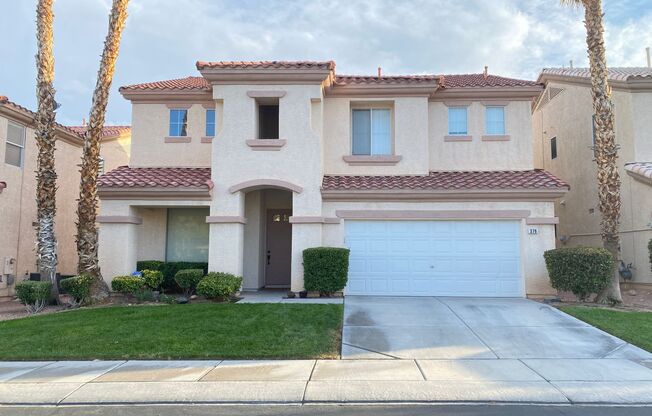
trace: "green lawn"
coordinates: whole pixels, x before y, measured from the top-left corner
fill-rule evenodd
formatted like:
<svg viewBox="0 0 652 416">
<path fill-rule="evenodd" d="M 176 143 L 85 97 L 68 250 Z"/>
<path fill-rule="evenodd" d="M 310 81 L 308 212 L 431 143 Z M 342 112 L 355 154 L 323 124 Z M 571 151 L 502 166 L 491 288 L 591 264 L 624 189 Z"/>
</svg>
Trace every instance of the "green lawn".
<svg viewBox="0 0 652 416">
<path fill-rule="evenodd" d="M 565 312 L 592 325 L 648 351 L 652 353 L 652 312 L 620 311 L 594 307 L 569 306 L 560 308 Z"/>
<path fill-rule="evenodd" d="M 189 305 L 127 306 L 84 309 L 8 321 L 0 322 L 0 360 L 93 359 L 189 359 L 336 358 L 339 354 L 343 305 L 322 304 L 191 304 Z"/>
</svg>

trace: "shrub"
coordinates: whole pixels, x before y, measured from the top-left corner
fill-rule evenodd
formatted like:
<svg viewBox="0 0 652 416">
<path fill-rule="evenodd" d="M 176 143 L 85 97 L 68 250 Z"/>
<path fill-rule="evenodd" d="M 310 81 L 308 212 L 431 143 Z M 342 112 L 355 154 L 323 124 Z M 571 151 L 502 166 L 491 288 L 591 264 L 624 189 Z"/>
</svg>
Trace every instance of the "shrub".
<svg viewBox="0 0 652 416">
<path fill-rule="evenodd" d="M 119 292 L 125 294 L 129 294 L 134 295 L 138 293 L 143 291 L 146 286 L 145 280 L 142 277 L 127 275 L 123 276 L 115 276 L 111 282 L 111 287 L 113 291 Z"/>
<path fill-rule="evenodd" d="M 15 286 L 16 294 L 18 298 L 25 306 L 29 314 L 30 313 L 37 313 L 43 310 L 49 300 L 52 287 L 52 283 L 48 281 L 23 281 L 17 283 Z"/>
<path fill-rule="evenodd" d="M 652 272 L 652 239 L 651 239 L 648 244 L 649 256 L 649 258 L 651 269 Z"/>
<path fill-rule="evenodd" d="M 327 294 L 342 290 L 346 286 L 348 278 L 349 254 L 349 250 L 345 248 L 327 247 L 316 247 L 303 250 L 304 280 L 305 290 L 316 291 Z"/>
<path fill-rule="evenodd" d="M 178 292 L 180 289 L 175 280 L 175 275 L 179 270 L 190 269 L 203 269 L 203 274 L 207 274 L 208 263 L 204 262 L 168 262 L 153 260 L 149 260 L 145 261 L 141 261 L 137 262 L 137 270 L 157 270 L 163 273 L 164 280 L 161 286 L 164 291 L 174 292 Z"/>
<path fill-rule="evenodd" d="M 157 270 L 152 270 L 146 269 L 142 271 L 142 277 L 144 280 L 146 285 L 151 289 L 156 290 L 160 287 L 163 282 L 164 278 L 163 277 L 163 273 Z"/>
<path fill-rule="evenodd" d="M 197 285 L 204 275 L 203 269 L 186 269 L 180 270 L 175 274 L 175 280 L 178 286 L 182 288 L 186 296 L 190 296 L 195 289 Z"/>
<path fill-rule="evenodd" d="M 544 253 L 546 265 L 552 286 L 557 290 L 573 292 L 581 301 L 585 301 L 591 293 L 598 293 L 607 287 L 614 272 L 614 261 L 612 255 L 605 248 L 583 247 L 569 247 L 549 250 Z"/>
<path fill-rule="evenodd" d="M 90 297 L 91 285 L 93 280 L 92 276 L 85 274 L 80 275 L 60 280 L 60 286 L 63 290 L 74 298 L 76 304 L 82 304 Z"/>
<path fill-rule="evenodd" d="M 211 272 L 201 279 L 196 288 L 197 294 L 204 296 L 207 298 L 212 299 L 227 298 L 235 294 L 240 288 L 242 282 L 242 278 L 228 273 Z"/>
</svg>

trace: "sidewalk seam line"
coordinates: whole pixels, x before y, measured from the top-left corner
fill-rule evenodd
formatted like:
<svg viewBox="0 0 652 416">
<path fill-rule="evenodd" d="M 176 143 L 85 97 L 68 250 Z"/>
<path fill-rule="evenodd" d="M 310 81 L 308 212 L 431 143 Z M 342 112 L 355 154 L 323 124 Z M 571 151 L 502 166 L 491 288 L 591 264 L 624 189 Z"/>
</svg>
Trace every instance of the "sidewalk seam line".
<svg viewBox="0 0 652 416">
<path fill-rule="evenodd" d="M 393 359 L 397 359 L 399 360 L 402 358 L 385 353 L 384 353 L 366 348 L 351 344 L 344 342 L 342 342 L 342 345 L 348 345 L 348 346 L 364 350 L 370 352 L 389 357 Z"/>
<path fill-rule="evenodd" d="M 426 377 L 425 373 L 419 363 L 417 359 L 415 359 L 413 360 L 416 366 L 421 374 L 422 378 L 423 376 L 424 381 L 428 381 L 427 377 Z"/>
<path fill-rule="evenodd" d="M 305 403 L 305 398 L 307 390 L 308 384 L 312 379 L 313 374 L 318 360 L 315 359 L 308 378 L 304 387 L 303 393 L 301 398 L 300 403 L 303 404 Z"/>
<path fill-rule="evenodd" d="M 73 389 L 70 393 L 66 395 L 62 398 L 56 402 L 55 406 L 57 407 L 62 404 L 64 400 L 65 400 L 77 391 L 79 390 L 87 384 L 89 383 L 87 382 L 83 382 L 85 383 L 81 383 L 77 388 Z"/>
<path fill-rule="evenodd" d="M 610 355 L 614 353 L 615 353 L 621 349 L 625 348 L 625 347 L 631 343 L 625 342 L 624 343 L 620 345 L 608 352 L 599 359 L 605 359 Z"/>
<path fill-rule="evenodd" d="M 526 363 L 522 359 L 518 359 L 521 363 L 536 374 L 540 376 L 543 380 L 557 391 L 571 404 L 575 404 L 563 391 L 550 380 L 549 380 L 544 376 L 535 370 Z"/>
<path fill-rule="evenodd" d="M 500 358 L 492 348 L 470 327 L 467 322 L 462 319 L 452 308 L 450 305 L 443 300 L 438 297 L 436 297 L 436 299 L 447 307 L 467 328 L 497 359 L 501 359 Z"/>
</svg>

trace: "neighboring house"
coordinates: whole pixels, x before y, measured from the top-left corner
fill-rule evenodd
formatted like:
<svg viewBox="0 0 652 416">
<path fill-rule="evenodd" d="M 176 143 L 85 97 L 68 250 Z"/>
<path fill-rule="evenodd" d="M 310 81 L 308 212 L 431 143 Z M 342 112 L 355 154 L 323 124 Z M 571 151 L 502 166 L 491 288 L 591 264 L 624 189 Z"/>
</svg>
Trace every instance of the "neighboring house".
<svg viewBox="0 0 652 416">
<path fill-rule="evenodd" d="M 600 213 L 598 207 L 597 172 L 593 148 L 594 141 L 593 110 L 589 69 L 584 68 L 546 68 L 541 73 L 538 80 L 546 86 L 535 105 L 533 116 L 536 167 L 543 168 L 563 178 L 571 185 L 571 191 L 557 203 L 556 211 L 560 219 L 557 231 L 557 236 L 560 246 L 601 246 L 600 223 Z M 652 237 L 652 68 L 609 68 L 609 78 L 615 110 L 615 126 L 621 181 L 621 239 L 622 261 L 633 264 L 633 282 L 652 284 L 652 274 L 649 260 L 648 243 Z"/>
<path fill-rule="evenodd" d="M 130 163 L 100 177 L 100 263 L 105 279 L 134 271 L 137 260 L 208 261 L 210 270 L 229 272 L 244 276 L 243 288 L 279 287 L 304 290 L 302 250 L 317 246 L 345 246 L 351 249 L 349 281 L 345 294 L 376 295 L 531 296 L 552 294 L 542 253 L 554 247 L 554 200 L 567 192 L 567 184 L 546 172 L 534 169 L 531 120 L 531 103 L 543 89 L 537 83 L 486 74 L 402 76 L 337 76 L 334 62 L 197 62 L 200 76 L 121 87 L 121 94 L 132 103 L 132 151 Z"/>
<path fill-rule="evenodd" d="M 26 274 L 37 272 L 35 246 L 36 194 L 37 147 L 34 128 L 35 113 L 10 101 L 4 96 L 0 96 L 0 231 L 0 296 L 12 295 L 13 287 L 7 283 L 23 279 Z M 57 182 L 57 199 L 56 234 L 58 241 L 58 272 L 64 275 L 76 273 L 77 259 L 75 239 L 76 227 L 76 212 L 79 189 L 79 165 L 81 160 L 82 140 L 77 128 L 57 124 L 55 131 L 57 139 L 55 158 L 55 165 L 58 177 Z M 119 132 L 109 126 L 103 140 L 101 153 L 107 166 L 114 166 L 126 163 L 129 159 L 129 127 L 119 127 Z M 113 130 L 116 134 L 108 133 Z"/>
</svg>

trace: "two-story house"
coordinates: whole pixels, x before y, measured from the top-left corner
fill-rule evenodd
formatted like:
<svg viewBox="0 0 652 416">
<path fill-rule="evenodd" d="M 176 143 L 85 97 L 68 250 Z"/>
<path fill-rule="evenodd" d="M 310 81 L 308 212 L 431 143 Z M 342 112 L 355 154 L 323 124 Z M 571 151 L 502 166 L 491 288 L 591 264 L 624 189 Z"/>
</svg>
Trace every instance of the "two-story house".
<svg viewBox="0 0 652 416">
<path fill-rule="evenodd" d="M 5 96 L 0 96 L 0 263 L 0 297 L 12 295 L 15 282 L 37 271 L 37 258 L 35 250 L 36 235 L 34 226 L 37 219 L 36 195 L 37 145 L 35 137 L 35 113 L 28 109 L 11 101 Z M 77 270 L 77 256 L 75 240 L 77 199 L 79 191 L 79 167 L 81 160 L 83 140 L 80 135 L 86 128 L 82 126 L 65 126 L 57 124 L 55 131 L 56 139 L 55 166 L 57 174 L 57 214 L 55 220 L 55 231 L 58 241 L 58 264 L 57 271 L 63 275 L 74 275 Z M 101 155 L 105 171 L 129 162 L 130 126 L 106 126 L 102 133 Z"/>
<path fill-rule="evenodd" d="M 538 80 L 546 87 L 537 101 L 533 115 L 533 131 L 535 143 L 535 166 L 549 171 L 565 179 L 571 186 L 571 191 L 557 202 L 556 211 L 560 219 L 557 232 L 559 245 L 578 246 L 601 246 L 600 213 L 598 207 L 597 168 L 594 158 L 593 104 L 591 93 L 590 71 L 586 68 L 547 68 L 542 70 Z M 614 104 L 616 141 L 619 146 L 618 162 L 621 180 L 621 259 L 624 263 L 633 265 L 633 286 L 652 284 L 652 275 L 648 245 L 652 237 L 652 67 L 631 67 L 627 68 L 609 68 L 609 78 Z"/>
<path fill-rule="evenodd" d="M 551 294 L 542 252 L 555 247 L 554 201 L 569 189 L 565 183 L 545 171 L 534 169 L 531 117 L 531 103 L 543 89 L 538 83 L 486 74 L 405 76 L 349 76 L 336 74 L 335 62 L 197 62 L 200 76 L 121 87 L 121 94 L 132 103 L 132 151 L 130 163 L 101 177 L 100 262 L 105 279 L 134 271 L 138 260 L 208 261 L 209 269 L 243 275 L 243 288 L 287 287 L 296 292 L 303 289 L 302 250 L 317 246 L 338 246 L 351 248 L 349 280 L 345 293 L 361 295 L 533 296 Z"/>
</svg>

